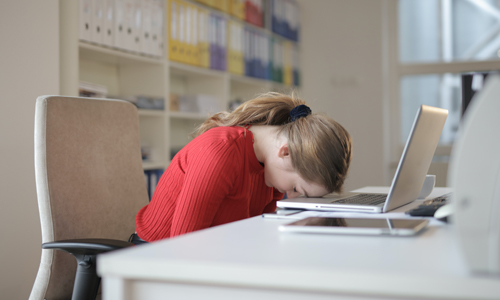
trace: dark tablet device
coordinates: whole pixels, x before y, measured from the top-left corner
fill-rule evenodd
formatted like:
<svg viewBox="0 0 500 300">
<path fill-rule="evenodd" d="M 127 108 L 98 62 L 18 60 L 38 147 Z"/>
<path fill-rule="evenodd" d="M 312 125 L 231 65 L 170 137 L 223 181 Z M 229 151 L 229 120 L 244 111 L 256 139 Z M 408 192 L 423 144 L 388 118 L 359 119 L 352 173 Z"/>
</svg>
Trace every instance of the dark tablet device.
<svg viewBox="0 0 500 300">
<path fill-rule="evenodd" d="M 415 235 L 424 228 L 428 224 L 428 220 L 422 219 L 404 219 L 382 218 L 341 218 L 319 217 L 310 217 L 297 221 L 278 227 L 280 231 L 285 232 L 317 233 L 332 234 L 368 235 L 385 235 L 408 236 Z"/>
</svg>

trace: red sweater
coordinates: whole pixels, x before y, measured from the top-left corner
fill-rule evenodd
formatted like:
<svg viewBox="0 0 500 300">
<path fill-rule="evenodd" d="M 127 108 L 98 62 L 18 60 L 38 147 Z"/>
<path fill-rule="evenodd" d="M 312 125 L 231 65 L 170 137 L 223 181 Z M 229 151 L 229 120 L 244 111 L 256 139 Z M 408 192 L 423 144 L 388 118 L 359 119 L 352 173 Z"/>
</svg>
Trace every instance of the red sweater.
<svg viewBox="0 0 500 300">
<path fill-rule="evenodd" d="M 136 218 L 136 228 L 138 236 L 147 241 L 159 240 L 190 232 L 247 218 L 267 212 L 273 212 L 276 208 L 276 201 L 283 198 L 283 194 L 272 188 L 267 187 L 264 180 L 264 168 L 257 159 L 253 147 L 253 133 L 241 127 L 218 127 L 210 130 L 197 137 L 186 146 L 176 155 L 158 183 L 151 202 L 139 211 Z"/>
</svg>

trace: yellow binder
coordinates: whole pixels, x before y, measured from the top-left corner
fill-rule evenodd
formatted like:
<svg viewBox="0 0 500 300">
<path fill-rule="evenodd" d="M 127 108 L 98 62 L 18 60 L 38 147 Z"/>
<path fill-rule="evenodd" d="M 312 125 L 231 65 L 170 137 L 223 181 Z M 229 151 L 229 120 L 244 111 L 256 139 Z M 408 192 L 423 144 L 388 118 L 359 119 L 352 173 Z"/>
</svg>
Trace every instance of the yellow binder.
<svg viewBox="0 0 500 300">
<path fill-rule="evenodd" d="M 193 27 L 194 11 L 197 9 L 190 3 L 184 1 L 185 9 L 185 51 L 185 62 L 188 64 L 195 64 L 194 60 L 194 54 L 195 50 L 194 43 L 194 38 L 193 34 L 194 32 Z"/>
<path fill-rule="evenodd" d="M 199 8 L 198 13 L 198 49 L 199 53 L 198 58 L 198 65 L 202 67 L 209 68 L 210 66 L 210 50 L 208 33 L 209 19 L 209 12 L 207 9 Z"/>
<path fill-rule="evenodd" d="M 227 49 L 227 63 L 228 71 L 232 73 L 237 74 L 236 59 L 236 26 L 234 21 L 229 20 L 228 23 L 228 28 L 227 35 L 228 33 L 227 42 L 228 40 Z"/>
<path fill-rule="evenodd" d="M 204 4 L 213 8 L 216 8 L 216 0 L 203 0 Z"/>
<path fill-rule="evenodd" d="M 196 66 L 199 66 L 199 62 L 200 58 L 199 57 L 200 53 L 199 44 L 199 28 L 198 24 L 199 20 L 199 14 L 200 10 L 197 6 L 193 5 L 192 8 L 192 24 L 191 28 L 192 32 L 192 64 Z"/>
<path fill-rule="evenodd" d="M 229 13 L 229 0 L 215 0 L 215 8 L 225 13 Z"/>
<path fill-rule="evenodd" d="M 228 53 L 228 63 L 229 71 L 235 74 L 240 75 L 244 75 L 244 68 L 243 45 L 243 24 L 239 22 L 231 21 L 229 28 Z"/>
<path fill-rule="evenodd" d="M 180 52 L 181 48 L 180 43 L 180 33 L 179 10 L 179 5 L 178 1 L 174 0 L 169 0 L 168 4 L 169 28 L 169 36 L 168 34 L 169 42 L 169 59 L 175 61 L 182 61 Z"/>
<path fill-rule="evenodd" d="M 234 16 L 242 20 L 246 19 L 245 18 L 245 0 L 229 0 L 229 13 Z"/>
<path fill-rule="evenodd" d="M 187 7 L 186 2 L 182 1 L 177 1 L 178 5 L 179 33 L 179 61 L 184 63 L 188 63 L 187 46 Z"/>
</svg>

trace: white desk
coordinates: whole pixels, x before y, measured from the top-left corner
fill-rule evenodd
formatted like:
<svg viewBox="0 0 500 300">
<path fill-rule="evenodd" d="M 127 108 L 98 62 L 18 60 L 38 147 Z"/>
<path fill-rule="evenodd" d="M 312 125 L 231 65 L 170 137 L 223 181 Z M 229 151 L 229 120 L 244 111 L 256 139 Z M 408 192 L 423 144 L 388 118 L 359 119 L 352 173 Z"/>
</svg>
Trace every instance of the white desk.
<svg viewBox="0 0 500 300">
<path fill-rule="evenodd" d="M 259 216 L 248 219 L 192 233 L 175 238 L 99 256 L 98 271 L 103 278 L 103 295 L 105 300 L 120 299 L 273 299 L 385 299 L 389 298 L 408 299 L 432 298 L 461 299 L 500 299 L 500 278 L 483 277 L 469 274 L 454 235 L 452 226 L 436 221 L 431 222 L 429 227 L 418 237 L 378 237 L 280 233 L 277 226 L 291 220 L 266 219 Z M 436 188 L 431 196 L 443 194 L 448 190 Z M 418 205 L 419 201 L 397 211 L 404 211 Z"/>
</svg>

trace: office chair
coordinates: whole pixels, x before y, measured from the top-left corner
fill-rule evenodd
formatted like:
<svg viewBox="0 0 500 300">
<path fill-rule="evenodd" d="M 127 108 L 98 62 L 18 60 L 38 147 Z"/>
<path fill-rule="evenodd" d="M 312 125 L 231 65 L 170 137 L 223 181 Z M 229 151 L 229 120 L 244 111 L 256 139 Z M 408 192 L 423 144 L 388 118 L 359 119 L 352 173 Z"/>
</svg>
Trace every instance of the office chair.
<svg viewBox="0 0 500 300">
<path fill-rule="evenodd" d="M 117 100 L 54 96 L 41 96 L 36 100 L 35 121 L 35 176 L 43 245 L 40 265 L 29 300 L 56 299 L 95 299 L 100 281 L 95 272 L 95 262 L 97 254 L 133 245 L 125 241 L 135 230 L 135 214 L 149 201 L 144 176 L 140 148 L 138 113 L 134 105 L 124 101 Z"/>
</svg>

